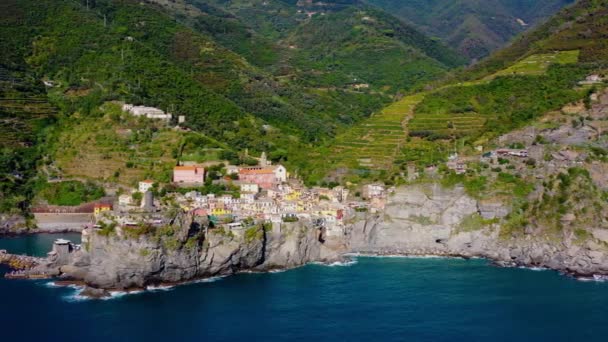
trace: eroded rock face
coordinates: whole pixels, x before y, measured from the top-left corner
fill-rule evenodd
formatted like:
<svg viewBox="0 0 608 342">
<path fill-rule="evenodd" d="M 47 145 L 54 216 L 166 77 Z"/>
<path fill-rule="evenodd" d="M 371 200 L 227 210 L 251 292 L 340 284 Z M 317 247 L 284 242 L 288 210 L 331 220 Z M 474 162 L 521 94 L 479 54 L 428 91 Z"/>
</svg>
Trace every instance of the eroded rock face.
<svg viewBox="0 0 608 342">
<path fill-rule="evenodd" d="M 246 270 L 261 271 L 276 268 L 286 268 L 299 266 L 314 261 L 330 261 L 340 259 L 340 253 L 327 249 L 319 242 L 318 231 L 299 223 L 276 225 L 267 228 L 255 227 L 248 231 L 227 232 L 219 229 L 211 230 L 199 239 L 192 239 L 192 218 L 186 218 L 175 224 L 175 234 L 169 240 L 163 237 L 144 235 L 137 238 L 116 235 L 106 236 L 92 233 L 86 250 L 78 253 L 71 264 L 60 267 L 64 277 L 81 280 L 91 287 L 106 289 L 122 289 L 141 288 L 151 285 L 167 283 L 177 283 L 200 278 L 223 275 L 227 275 Z"/>
<path fill-rule="evenodd" d="M 172 238 L 145 235 L 138 238 L 92 234 L 85 251 L 79 252 L 69 265 L 64 265 L 56 271 L 64 277 L 83 281 L 91 287 L 105 289 L 120 289 L 141 288 L 149 285 L 182 282 L 199 278 L 231 274 L 242 271 L 266 271 L 271 269 L 296 267 L 315 261 L 328 262 L 340 260 L 345 253 L 401 254 L 418 255 L 455 255 L 469 257 L 487 257 L 502 265 L 516 265 L 546 267 L 578 275 L 608 274 L 608 233 L 598 228 L 584 241 L 566 233 L 561 241 L 532 232 L 518 237 L 500 237 L 500 226 L 495 224 L 478 227 L 467 226 L 471 217 L 482 217 L 484 207 L 466 194 L 462 188 L 446 189 L 433 185 L 400 187 L 388 198 L 386 210 L 379 214 L 360 214 L 345 227 L 344 235 L 324 237 L 321 231 L 304 222 L 276 224 L 271 227 L 229 232 L 219 229 L 211 229 L 205 234 L 194 228 L 192 217 L 185 215 L 175 221 Z M 509 209 L 494 203 L 491 210 L 503 214 Z"/>
<path fill-rule="evenodd" d="M 477 213 L 477 202 L 466 195 L 461 188 L 446 190 L 436 186 L 418 186 L 418 187 L 398 189 L 389 199 L 384 213 L 353 225 L 349 232 L 348 240 L 350 249 L 354 252 L 371 253 L 439 254 L 449 254 L 451 249 L 449 244 L 468 243 L 470 239 L 462 238 L 451 241 L 452 235 L 465 217 Z"/>
<path fill-rule="evenodd" d="M 27 232 L 27 228 L 26 221 L 24 217 L 20 215 L 2 214 L 0 212 L 0 235 L 5 234 L 18 234 L 22 233 Z"/>
<path fill-rule="evenodd" d="M 471 215 L 478 215 L 484 218 L 502 217 L 509 213 L 509 209 L 497 203 L 492 203 L 491 207 L 479 203 L 465 194 L 461 188 L 446 190 L 432 185 L 398 188 L 395 195 L 389 198 L 386 212 L 380 215 L 369 216 L 351 226 L 346 237 L 350 252 L 383 254 L 440 255 L 455 255 L 469 257 L 487 257 L 504 266 L 512 265 L 544 267 L 578 275 L 606 274 L 608 270 L 608 229 L 593 229 L 591 235 L 582 240 L 570 235 L 565 235 L 561 241 L 554 237 L 542 235 L 542 232 L 535 232 L 519 237 L 500 237 L 500 226 L 492 225 L 470 229 L 463 220 Z"/>
</svg>

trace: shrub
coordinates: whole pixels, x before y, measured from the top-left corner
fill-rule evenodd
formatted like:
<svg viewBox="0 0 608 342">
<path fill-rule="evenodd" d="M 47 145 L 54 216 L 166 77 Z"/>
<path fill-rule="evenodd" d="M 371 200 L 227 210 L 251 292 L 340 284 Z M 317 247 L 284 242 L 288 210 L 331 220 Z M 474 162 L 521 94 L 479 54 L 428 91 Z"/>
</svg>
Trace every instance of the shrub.
<svg viewBox="0 0 608 342">
<path fill-rule="evenodd" d="M 64 181 L 66 182 L 50 183 L 46 184 L 40 194 L 41 197 L 47 200 L 49 204 L 64 206 L 73 206 L 98 199 L 104 196 L 105 192 L 103 188 L 91 182 L 84 183 L 77 181 Z"/>
</svg>

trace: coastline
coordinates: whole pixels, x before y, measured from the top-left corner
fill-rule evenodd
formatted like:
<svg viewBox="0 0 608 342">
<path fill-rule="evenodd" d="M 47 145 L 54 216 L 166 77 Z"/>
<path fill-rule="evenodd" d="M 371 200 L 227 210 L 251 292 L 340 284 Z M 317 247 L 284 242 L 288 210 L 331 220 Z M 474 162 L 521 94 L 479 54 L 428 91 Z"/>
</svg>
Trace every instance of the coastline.
<svg viewBox="0 0 608 342">
<path fill-rule="evenodd" d="M 206 276 L 178 282 L 161 282 L 147 285 L 143 287 L 134 287 L 125 289 L 117 288 L 102 289 L 91 287 L 81 280 L 51 280 L 54 287 L 79 287 L 77 296 L 87 299 L 111 299 L 117 297 L 116 294 L 135 294 L 145 292 L 152 292 L 162 290 L 166 291 L 176 287 L 189 285 L 198 283 L 215 281 L 238 274 L 265 274 L 280 273 L 300 268 L 309 265 L 318 265 L 330 267 L 335 266 L 351 266 L 357 264 L 357 257 L 370 258 L 396 258 L 429 259 L 452 259 L 467 260 L 482 259 L 488 261 L 488 267 L 507 268 L 518 268 L 536 271 L 551 271 L 563 276 L 579 281 L 590 281 L 601 282 L 608 281 L 608 274 L 581 274 L 548 267 L 497 260 L 483 255 L 470 255 L 451 253 L 422 254 L 410 253 L 372 252 L 349 252 L 342 255 L 340 260 L 318 261 L 312 261 L 302 265 L 296 266 L 279 267 L 275 266 L 266 268 L 246 270 L 242 270 L 229 274 Z"/>
<path fill-rule="evenodd" d="M 582 273 L 569 270 L 566 268 L 561 269 L 532 263 L 523 263 L 512 260 L 502 260 L 485 255 L 476 255 L 452 253 L 406 253 L 384 252 L 353 252 L 345 254 L 345 256 L 359 257 L 390 258 L 418 258 L 425 259 L 429 258 L 470 260 L 473 259 L 483 259 L 488 261 L 490 266 L 502 268 L 518 268 L 534 270 L 544 270 L 556 272 L 562 276 L 569 277 L 581 281 L 608 281 L 608 272 L 586 273 Z"/>
<path fill-rule="evenodd" d="M 27 229 L 15 231 L 4 231 L 0 230 L 0 238 L 6 237 L 6 238 L 26 236 L 30 235 L 43 234 L 56 234 L 77 233 L 81 233 L 82 229 L 73 228 L 57 229 L 43 229 L 36 228 L 32 229 Z"/>
</svg>

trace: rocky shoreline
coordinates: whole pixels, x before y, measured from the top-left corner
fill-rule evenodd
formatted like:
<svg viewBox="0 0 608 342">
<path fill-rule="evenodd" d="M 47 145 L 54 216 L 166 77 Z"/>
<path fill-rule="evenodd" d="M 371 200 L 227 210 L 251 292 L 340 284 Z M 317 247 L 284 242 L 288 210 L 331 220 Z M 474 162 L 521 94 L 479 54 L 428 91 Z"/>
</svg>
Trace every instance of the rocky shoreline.
<svg viewBox="0 0 608 342">
<path fill-rule="evenodd" d="M 63 227 L 59 226 L 55 227 L 29 227 L 25 218 L 20 215 L 0 215 L 0 236 L 19 236 L 37 234 L 46 233 L 51 234 L 74 233 L 80 233 L 83 228 L 79 227 Z"/>
<path fill-rule="evenodd" d="M 584 241 L 566 233 L 560 240 L 551 235 L 529 234 L 507 238 L 501 235 L 501 226 L 493 224 L 472 228 L 468 226 L 469 218 L 480 214 L 480 203 L 466 194 L 462 188 L 444 189 L 436 186 L 420 185 L 399 188 L 389 199 L 384 212 L 359 214 L 349 220 L 342 231 L 325 232 L 306 222 L 275 224 L 271 226 L 256 226 L 241 230 L 210 229 L 203 232 L 204 222 L 196 222 L 194 217 L 182 214 L 174 220 L 172 225 L 159 232 L 134 236 L 132 232 L 120 232 L 104 235 L 94 231 L 84 231 L 82 249 L 70 254 L 69 260 L 62 263 L 49 261 L 31 269 L 32 274 L 54 274 L 59 281 L 76 282 L 85 286 L 84 296 L 97 297 L 107 296 L 111 291 L 140 291 L 152 286 L 173 286 L 212 277 L 221 277 L 244 272 L 266 272 L 293 268 L 316 262 L 329 263 L 346 261 L 349 255 L 404 256 L 427 256 L 489 259 L 495 265 L 503 267 L 520 267 L 547 268 L 581 279 L 594 279 L 608 276 L 608 244 L 602 231 L 590 235 Z M 496 207 L 501 212 L 506 208 Z"/>
<path fill-rule="evenodd" d="M 503 268 L 515 268 L 538 269 L 553 271 L 559 273 L 560 275 L 583 281 L 601 281 L 608 280 L 608 272 L 599 274 L 585 274 L 564 270 L 529 264 L 524 264 L 512 261 L 496 260 L 490 259 L 484 256 L 474 256 L 448 253 L 430 254 L 401 254 L 385 252 L 385 253 L 345 253 L 340 260 L 322 262 L 314 261 L 308 263 L 318 264 L 331 265 L 337 262 L 344 263 L 354 262 L 357 257 L 402 258 L 449 258 L 469 260 L 472 259 L 484 259 L 489 261 L 491 266 Z M 138 293 L 145 291 L 153 291 L 159 289 L 168 289 L 179 286 L 192 284 L 203 281 L 211 281 L 215 279 L 225 277 L 226 275 L 211 276 L 176 282 L 164 282 L 153 284 L 149 284 L 144 287 L 118 288 L 98 288 L 92 287 L 82 280 L 59 280 L 52 283 L 56 286 L 71 287 L 75 286 L 83 288 L 77 295 L 85 298 L 92 299 L 100 299 L 111 298 L 113 293 L 123 293 L 127 294 Z M 269 273 L 277 271 L 280 272 L 291 270 L 302 266 L 286 267 L 282 268 L 276 267 L 260 270 L 244 270 L 233 274 L 254 273 Z"/>
<path fill-rule="evenodd" d="M 36 228 L 34 229 L 26 229 L 14 231 L 15 230 L 4 231 L 0 230 L 0 237 L 17 237 L 30 235 L 43 234 L 56 234 L 77 233 L 81 233 L 82 229 L 71 228 L 59 229 L 48 229 Z"/>
</svg>

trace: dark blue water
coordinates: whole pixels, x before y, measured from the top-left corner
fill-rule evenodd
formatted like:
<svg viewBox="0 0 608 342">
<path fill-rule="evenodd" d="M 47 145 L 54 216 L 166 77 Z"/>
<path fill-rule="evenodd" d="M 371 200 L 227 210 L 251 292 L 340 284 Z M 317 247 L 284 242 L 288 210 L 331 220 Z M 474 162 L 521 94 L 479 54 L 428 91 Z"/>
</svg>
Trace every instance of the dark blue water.
<svg viewBox="0 0 608 342">
<path fill-rule="evenodd" d="M 475 341 L 606 341 L 608 337 L 608 283 L 582 282 L 558 275 L 554 272 L 496 268 L 481 260 L 378 258 L 359 258 L 354 265 L 333 267 L 313 265 L 286 272 L 269 274 L 243 274 L 214 281 L 181 286 L 168 290 L 129 295 L 110 300 L 74 300 L 74 289 L 47 287 L 47 281 L 16 281 L 0 280 L 0 309 L 1 341 L 228 341 Z"/>
</svg>

